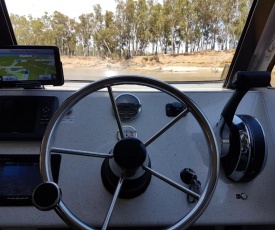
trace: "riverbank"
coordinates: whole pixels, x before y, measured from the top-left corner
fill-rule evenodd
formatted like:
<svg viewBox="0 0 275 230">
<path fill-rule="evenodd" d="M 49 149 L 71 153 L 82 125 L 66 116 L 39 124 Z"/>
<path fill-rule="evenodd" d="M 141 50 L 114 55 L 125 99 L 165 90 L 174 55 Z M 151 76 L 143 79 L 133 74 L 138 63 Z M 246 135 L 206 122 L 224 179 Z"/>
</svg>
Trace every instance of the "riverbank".
<svg viewBox="0 0 275 230">
<path fill-rule="evenodd" d="M 196 72 L 200 71 L 221 72 L 223 68 L 226 64 L 230 64 L 235 51 L 225 51 L 219 52 L 209 51 L 207 52 L 186 53 L 182 54 L 163 54 L 155 56 L 138 56 L 127 60 L 123 59 L 100 58 L 98 57 L 84 57 L 66 56 L 62 56 L 61 59 L 63 64 L 63 68 L 73 68 L 106 70 L 106 69 L 118 71 L 119 70 L 145 70 L 150 71 L 173 72 Z"/>
</svg>

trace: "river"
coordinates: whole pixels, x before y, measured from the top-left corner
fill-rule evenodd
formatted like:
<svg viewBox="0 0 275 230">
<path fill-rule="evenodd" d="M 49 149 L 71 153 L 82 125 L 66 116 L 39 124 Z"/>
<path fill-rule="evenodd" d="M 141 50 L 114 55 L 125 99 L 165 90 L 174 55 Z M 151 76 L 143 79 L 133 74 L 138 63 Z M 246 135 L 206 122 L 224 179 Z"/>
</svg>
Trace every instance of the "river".
<svg viewBox="0 0 275 230">
<path fill-rule="evenodd" d="M 202 71 L 194 72 L 196 71 L 184 72 L 175 72 L 152 70 L 125 70 L 101 70 L 73 68 L 64 68 L 64 76 L 65 80 L 81 80 L 94 81 L 103 78 L 118 75 L 139 75 L 146 76 L 159 79 L 160 80 L 171 82 L 178 81 L 189 81 L 220 80 L 221 72 L 212 72 L 210 71 L 206 72 Z"/>
<path fill-rule="evenodd" d="M 95 81 L 107 77 L 118 75 L 139 75 L 146 76 L 150 77 L 169 82 L 190 81 L 212 81 L 221 80 L 222 70 L 214 71 L 210 70 L 190 71 L 181 72 L 150 70 L 130 70 L 126 69 L 122 70 L 104 70 L 92 69 L 70 68 L 64 68 L 64 76 L 65 80 L 76 80 L 91 81 Z M 272 76 L 271 85 L 275 87 L 275 74 L 273 71 Z"/>
</svg>

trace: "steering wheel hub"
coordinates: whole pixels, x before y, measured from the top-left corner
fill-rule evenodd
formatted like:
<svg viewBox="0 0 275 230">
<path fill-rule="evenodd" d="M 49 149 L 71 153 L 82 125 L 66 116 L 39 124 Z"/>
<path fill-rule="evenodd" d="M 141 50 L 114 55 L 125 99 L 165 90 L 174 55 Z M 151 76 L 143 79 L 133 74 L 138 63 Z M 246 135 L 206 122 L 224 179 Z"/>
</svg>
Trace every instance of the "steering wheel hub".
<svg viewBox="0 0 275 230">
<path fill-rule="evenodd" d="M 118 141 L 113 150 L 114 159 L 115 161 L 121 168 L 126 170 L 126 172 L 135 170 L 143 164 L 146 158 L 147 153 L 144 144 L 139 140 L 135 138 L 129 137 Z"/>
<path fill-rule="evenodd" d="M 105 187 L 110 193 L 114 193 L 119 180 L 123 176 L 124 180 L 119 197 L 122 198 L 133 198 L 140 195 L 145 191 L 149 184 L 151 179 L 151 174 L 145 171 L 142 167 L 144 165 L 150 167 L 151 165 L 150 160 L 147 154 L 145 146 L 141 141 L 135 138 L 129 137 L 121 140 L 117 143 L 112 151 L 114 157 L 110 159 L 105 159 L 102 165 L 101 172 L 102 181 Z"/>
</svg>

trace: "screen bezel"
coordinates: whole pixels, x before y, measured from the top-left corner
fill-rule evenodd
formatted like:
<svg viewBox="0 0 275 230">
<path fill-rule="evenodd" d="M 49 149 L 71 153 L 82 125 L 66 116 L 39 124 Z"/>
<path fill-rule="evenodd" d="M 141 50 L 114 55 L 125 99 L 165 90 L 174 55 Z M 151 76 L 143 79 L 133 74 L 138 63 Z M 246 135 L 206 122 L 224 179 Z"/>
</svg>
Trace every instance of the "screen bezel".
<svg viewBox="0 0 275 230">
<path fill-rule="evenodd" d="M 44 50 L 49 49 L 53 50 L 54 57 L 55 59 L 56 79 L 46 80 L 29 80 L 9 81 L 0 81 L 0 87 L 22 87 L 27 86 L 25 87 L 32 88 L 30 87 L 36 88 L 39 84 L 40 86 L 47 85 L 60 86 L 64 84 L 64 79 L 62 65 L 62 61 L 61 63 L 59 48 L 56 46 L 41 46 L 35 45 L 37 46 L 23 45 L 8 45 L 6 46 L 0 46 L 0 49 L 22 50 L 29 50 L 31 53 L 31 50 Z"/>
</svg>

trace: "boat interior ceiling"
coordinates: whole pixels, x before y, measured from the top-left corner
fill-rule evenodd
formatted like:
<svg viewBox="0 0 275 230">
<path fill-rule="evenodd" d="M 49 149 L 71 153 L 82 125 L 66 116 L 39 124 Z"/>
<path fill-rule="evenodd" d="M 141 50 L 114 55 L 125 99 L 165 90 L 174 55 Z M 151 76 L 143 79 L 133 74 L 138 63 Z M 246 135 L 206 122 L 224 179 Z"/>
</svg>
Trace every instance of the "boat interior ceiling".
<svg viewBox="0 0 275 230">
<path fill-rule="evenodd" d="M 231 63 L 219 82 L 165 82 L 145 75 L 124 74 L 103 78 L 92 82 L 66 80 L 59 48 L 52 45 L 18 45 L 6 1 L 0 0 L 0 188 L 0 229 L 59 229 L 63 228 L 88 229 L 192 229 L 275 229 L 275 122 L 275 91 L 272 84 L 275 58 L 275 0 L 257 0 L 253 1 Z M 49 65 L 49 74 L 39 75 L 36 80 L 28 80 L 29 67 L 36 62 Z M 28 57 L 28 69 L 24 67 L 23 57 Z M 47 56 L 47 60 L 37 60 L 40 54 Z M 24 69 L 20 80 L 14 76 Z M 21 67 L 15 66 L 21 61 Z"/>
</svg>

